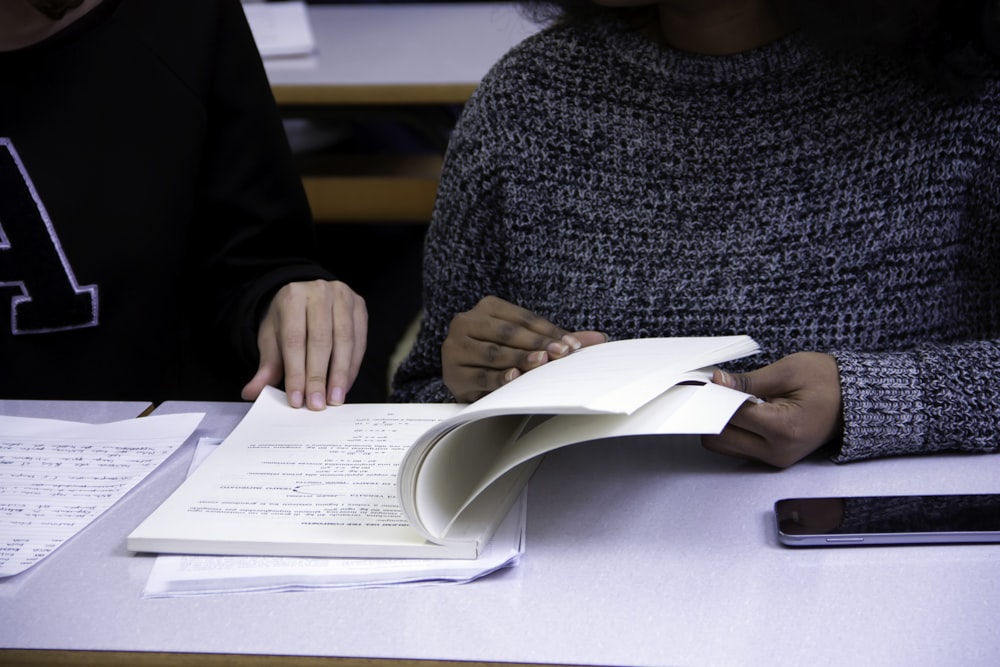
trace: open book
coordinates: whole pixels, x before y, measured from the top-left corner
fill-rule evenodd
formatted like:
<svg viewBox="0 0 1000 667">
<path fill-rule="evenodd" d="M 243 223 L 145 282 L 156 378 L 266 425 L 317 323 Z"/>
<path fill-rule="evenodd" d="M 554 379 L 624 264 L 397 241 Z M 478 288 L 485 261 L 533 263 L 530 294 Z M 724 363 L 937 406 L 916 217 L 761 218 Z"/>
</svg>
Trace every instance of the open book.
<svg viewBox="0 0 1000 667">
<path fill-rule="evenodd" d="M 319 412 L 289 409 L 282 393 L 272 389 L 263 393 L 234 431 L 200 467 L 127 538 L 130 550 L 188 554 L 326 556 L 373 558 L 476 558 L 508 511 L 545 453 L 577 442 L 634 435 L 719 433 L 748 395 L 709 382 L 711 366 L 758 352 L 757 344 L 746 336 L 693 338 L 656 338 L 619 341 L 588 347 L 534 369 L 472 404 L 349 404 Z"/>
</svg>

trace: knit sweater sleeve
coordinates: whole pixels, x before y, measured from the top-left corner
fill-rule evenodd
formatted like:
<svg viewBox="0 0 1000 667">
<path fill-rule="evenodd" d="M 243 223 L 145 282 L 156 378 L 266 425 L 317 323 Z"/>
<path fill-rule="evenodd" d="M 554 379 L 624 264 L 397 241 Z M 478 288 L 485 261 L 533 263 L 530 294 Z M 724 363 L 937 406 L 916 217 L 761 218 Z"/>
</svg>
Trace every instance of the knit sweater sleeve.
<svg viewBox="0 0 1000 667">
<path fill-rule="evenodd" d="M 497 106 L 490 101 L 492 75 L 486 77 L 463 111 L 449 143 L 432 220 L 425 239 L 423 277 L 423 310 L 421 325 L 414 346 L 394 376 L 391 400 L 398 402 L 450 402 L 456 400 L 443 382 L 441 367 L 441 345 L 447 336 L 451 319 L 458 313 L 469 310 L 484 296 L 496 293 L 494 277 L 502 265 L 507 245 L 498 239 L 503 206 L 501 194 L 502 151 L 497 146 L 501 134 L 490 129 L 499 123 Z"/>
<path fill-rule="evenodd" d="M 844 422 L 843 441 L 833 460 L 842 462 L 894 455 L 931 453 L 941 451 L 1000 452 L 1000 341 L 985 331 L 981 340 L 921 345 L 909 351 L 873 352 L 839 350 L 833 352 L 840 369 Z M 971 187 L 967 211 L 969 227 L 985 237 L 994 236 L 1000 224 L 1000 158 L 995 157 L 993 162 L 987 162 Z M 987 329 L 1000 308 L 1000 265 L 982 243 L 979 253 L 968 258 L 966 269 L 980 274 L 981 283 L 986 286 L 978 319 Z M 922 304 L 914 303 L 912 307 L 918 310 Z"/>
<path fill-rule="evenodd" d="M 910 352 L 885 353 L 838 352 L 834 354 L 840 366 L 844 417 L 843 442 L 835 460 L 842 462 L 893 455 L 941 451 L 1000 452 L 1000 392 L 997 388 L 1000 377 L 1000 340 L 948 345 L 927 346 Z"/>
</svg>

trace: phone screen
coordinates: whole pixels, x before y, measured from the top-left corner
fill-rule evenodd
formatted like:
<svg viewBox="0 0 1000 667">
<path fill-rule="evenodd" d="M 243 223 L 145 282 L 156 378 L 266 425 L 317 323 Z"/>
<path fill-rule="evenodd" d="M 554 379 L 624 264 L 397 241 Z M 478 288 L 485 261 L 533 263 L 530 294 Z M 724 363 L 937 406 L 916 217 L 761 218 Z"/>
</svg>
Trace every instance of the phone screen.
<svg viewBox="0 0 1000 667">
<path fill-rule="evenodd" d="M 970 494 L 788 498 L 777 501 L 774 508 L 779 541 L 788 546 L 844 546 L 857 545 L 986 542 L 1000 542 L 1000 493 L 994 494 Z"/>
</svg>

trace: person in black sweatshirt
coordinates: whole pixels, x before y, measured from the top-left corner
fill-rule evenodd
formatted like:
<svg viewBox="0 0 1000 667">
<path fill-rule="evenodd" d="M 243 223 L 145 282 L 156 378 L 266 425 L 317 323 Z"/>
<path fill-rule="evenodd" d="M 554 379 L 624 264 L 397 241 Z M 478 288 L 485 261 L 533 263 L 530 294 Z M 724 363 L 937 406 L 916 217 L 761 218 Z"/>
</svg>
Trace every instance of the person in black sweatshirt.
<svg viewBox="0 0 1000 667">
<path fill-rule="evenodd" d="M 208 358 L 230 378 L 233 398 L 254 399 L 265 384 L 284 385 L 291 404 L 316 409 L 343 403 L 365 352 L 367 316 L 364 300 L 315 261 L 311 216 L 261 61 L 238 0 L 4 0 L 0 10 L 0 397 L 14 398 L 162 400 L 168 398 L 199 398 L 199 387 L 183 385 L 187 360 Z"/>
</svg>

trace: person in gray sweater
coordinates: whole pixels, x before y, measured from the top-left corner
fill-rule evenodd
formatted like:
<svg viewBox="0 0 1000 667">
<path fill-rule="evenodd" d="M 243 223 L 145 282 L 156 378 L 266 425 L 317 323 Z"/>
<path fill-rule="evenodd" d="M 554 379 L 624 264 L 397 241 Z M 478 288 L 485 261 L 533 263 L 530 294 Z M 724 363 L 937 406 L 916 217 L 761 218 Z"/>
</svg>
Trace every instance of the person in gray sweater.
<svg viewBox="0 0 1000 667">
<path fill-rule="evenodd" d="M 607 339 L 748 334 L 760 343 L 763 354 L 729 365 L 713 379 L 767 399 L 741 408 L 721 435 L 702 438 L 708 449 L 784 467 L 820 450 L 840 461 L 939 451 L 996 452 L 1000 447 L 1000 53 L 996 2 L 779 2 L 760 0 L 604 0 L 599 3 L 572 3 L 551 26 L 517 46 L 494 66 L 464 110 L 452 137 L 425 250 L 423 318 L 415 344 L 394 378 L 393 401 L 472 401 L 545 362 Z"/>
</svg>

